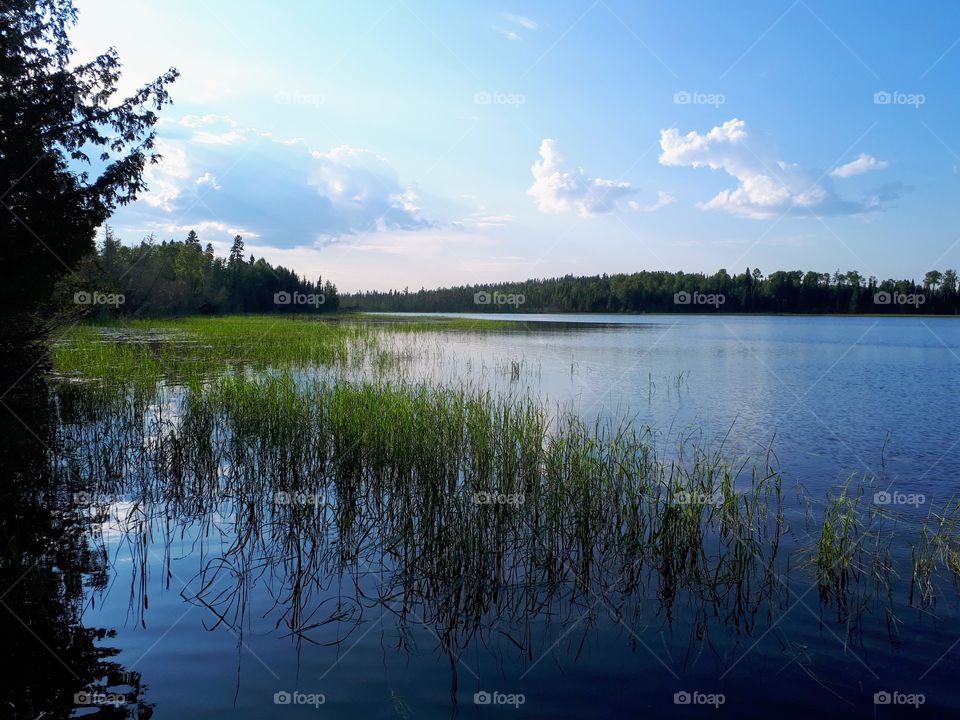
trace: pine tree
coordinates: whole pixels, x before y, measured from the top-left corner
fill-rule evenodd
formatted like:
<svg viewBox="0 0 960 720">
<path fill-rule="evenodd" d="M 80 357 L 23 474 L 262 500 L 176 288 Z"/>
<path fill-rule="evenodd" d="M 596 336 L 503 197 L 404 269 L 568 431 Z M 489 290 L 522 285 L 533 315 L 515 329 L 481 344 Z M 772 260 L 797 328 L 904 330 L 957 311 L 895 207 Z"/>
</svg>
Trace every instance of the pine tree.
<svg viewBox="0 0 960 720">
<path fill-rule="evenodd" d="M 232 265 L 243 262 L 244 248 L 244 244 L 241 236 L 238 234 L 234 238 L 229 257 L 229 264 Z"/>
</svg>

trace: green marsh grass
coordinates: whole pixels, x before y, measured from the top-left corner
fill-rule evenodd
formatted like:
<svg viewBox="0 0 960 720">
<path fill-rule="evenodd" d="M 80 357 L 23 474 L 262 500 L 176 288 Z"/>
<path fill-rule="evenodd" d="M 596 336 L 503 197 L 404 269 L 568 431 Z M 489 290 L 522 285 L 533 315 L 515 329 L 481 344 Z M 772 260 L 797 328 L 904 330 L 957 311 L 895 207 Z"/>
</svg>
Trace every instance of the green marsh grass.
<svg viewBox="0 0 960 720">
<path fill-rule="evenodd" d="M 350 573 L 356 595 L 352 610 L 341 608 L 329 618 L 348 622 L 368 603 L 405 599 L 398 623 L 410 612 L 436 627 L 446 647 L 460 647 L 475 635 L 493 632 L 483 618 L 504 616 L 527 622 L 562 605 L 567 613 L 606 597 L 617 618 L 640 614 L 643 598 L 654 597 L 672 624 L 685 606 L 702 628 L 718 620 L 744 631 L 790 604 L 789 578 L 799 570 L 820 587 L 821 602 L 836 604 L 845 622 L 856 622 L 869 594 L 851 599 L 853 589 L 888 592 L 893 580 L 888 521 L 864 501 L 866 481 L 851 481 L 828 495 L 810 532 L 783 511 L 782 480 L 770 455 L 751 462 L 733 460 L 690 437 L 664 449 L 653 430 L 626 422 L 589 421 L 517 391 L 505 396 L 471 385 L 405 381 L 393 371 L 411 358 L 391 334 L 465 328 L 458 322 L 376 323 L 268 317 L 133 321 L 117 336 L 115 326 L 79 328 L 54 351 L 61 377 L 89 380 L 59 384 L 60 430 L 64 459 L 94 494 L 133 496 L 138 512 L 125 519 L 132 533 L 145 533 L 157 518 L 230 525 L 229 543 L 206 555 L 195 600 L 233 626 L 243 618 L 248 583 L 267 577 L 285 625 L 297 640 L 314 641 L 329 630 L 315 616 L 324 591 Z M 911 565 L 919 605 L 929 601 L 936 571 L 958 572 L 960 512 L 954 503 L 929 515 Z M 229 575 L 235 591 L 211 590 Z M 529 638 L 510 636 L 511 643 L 529 650 Z M 807 555 L 809 563 L 792 563 L 790 553 Z M 317 365 L 330 371 L 320 375 L 300 371 Z M 522 365 L 503 365 L 513 380 Z"/>
<path fill-rule="evenodd" d="M 54 347 L 53 358 L 58 373 L 66 377 L 118 382 L 125 381 L 147 382 L 157 380 L 188 381 L 243 367 L 261 370 L 272 367 L 309 366 L 359 367 L 369 362 L 382 370 L 403 361 L 405 356 L 389 339 L 396 334 L 447 331 L 473 332 L 509 329 L 510 322 L 437 318 L 413 322 L 383 321 L 373 316 L 350 316 L 332 319 L 313 316 L 247 316 L 190 317 L 167 319 L 135 319 L 87 324 L 72 328 Z"/>
</svg>

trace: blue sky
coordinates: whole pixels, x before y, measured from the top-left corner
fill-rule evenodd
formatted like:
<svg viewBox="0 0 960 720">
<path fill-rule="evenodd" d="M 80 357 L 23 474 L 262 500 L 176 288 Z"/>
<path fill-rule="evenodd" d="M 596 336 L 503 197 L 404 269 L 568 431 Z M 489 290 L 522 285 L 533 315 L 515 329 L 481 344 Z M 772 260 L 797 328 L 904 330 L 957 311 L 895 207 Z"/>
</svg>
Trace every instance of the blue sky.
<svg viewBox="0 0 960 720">
<path fill-rule="evenodd" d="M 148 80 L 172 64 L 183 72 L 158 128 L 164 163 L 150 172 L 151 192 L 110 221 L 128 244 L 153 232 L 158 239 L 181 238 L 192 227 L 224 253 L 235 231 L 242 233 L 248 250 L 311 276 L 321 273 L 347 290 L 448 285 L 562 275 L 661 269 L 713 272 L 719 268 L 857 270 L 866 276 L 920 277 L 931 268 L 960 267 L 960 129 L 959 125 L 960 7 L 956 3 L 780 2 L 695 3 L 579 2 L 282 2 L 244 6 L 225 2 L 114 3 L 79 0 L 80 21 L 73 37 L 81 59 L 115 44 L 126 66 L 125 87 Z"/>
</svg>

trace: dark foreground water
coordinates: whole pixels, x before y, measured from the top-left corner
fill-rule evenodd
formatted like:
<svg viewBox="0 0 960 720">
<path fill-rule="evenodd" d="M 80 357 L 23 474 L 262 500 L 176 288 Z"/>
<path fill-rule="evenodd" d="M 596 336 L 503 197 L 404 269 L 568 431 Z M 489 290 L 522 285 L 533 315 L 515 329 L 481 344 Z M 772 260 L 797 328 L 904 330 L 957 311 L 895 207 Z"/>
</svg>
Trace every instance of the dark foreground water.
<svg viewBox="0 0 960 720">
<path fill-rule="evenodd" d="M 559 557 L 554 578 L 527 572 L 535 561 L 519 552 L 499 582 L 482 593 L 444 572 L 442 543 L 431 557 L 406 557 L 403 541 L 380 537 L 375 549 L 334 513 L 319 536 L 285 535 L 283 517 L 257 518 L 257 537 L 244 537 L 235 501 L 210 502 L 206 507 L 158 505 L 138 493 L 72 498 L 92 508 L 75 527 L 54 517 L 49 533 L 35 531 L 34 550 L 67 533 L 73 539 L 69 552 L 6 576 L 15 586 L 1 597 L 17 670 L 8 675 L 10 698 L 66 692 L 76 715 L 233 718 L 602 717 L 867 718 L 960 716 L 960 594 L 951 578 L 939 578 L 932 593 L 921 594 L 910 579 L 916 522 L 960 492 L 960 427 L 956 422 L 960 383 L 960 323 L 938 318 L 821 318 L 694 316 L 528 316 L 522 331 L 414 338 L 434 354 L 408 372 L 434 381 L 464 380 L 505 393 L 530 394 L 581 413 L 648 425 L 667 450 L 679 436 L 694 436 L 738 459 L 774 453 L 783 474 L 786 524 L 777 572 L 745 578 L 735 591 L 672 587 L 662 572 L 624 571 L 596 582 Z M 904 539 L 889 548 L 900 576 L 894 588 L 869 581 L 874 568 L 865 566 L 850 593 L 824 593 L 802 548 L 825 493 L 852 476 L 883 479 L 866 502 L 899 506 Z M 64 574 L 76 592 L 67 598 L 45 597 L 40 573 Z M 44 511 L 42 495 L 7 530 Z M 42 431 L 25 437 L 18 453 L 46 438 Z M 40 463 L 69 464 L 67 452 Z M 152 409 L 176 417 L 177 404 Z M 91 468 L 78 464 L 69 471 L 81 476 Z M 23 428 L 41 422 L 24 416 Z"/>
</svg>

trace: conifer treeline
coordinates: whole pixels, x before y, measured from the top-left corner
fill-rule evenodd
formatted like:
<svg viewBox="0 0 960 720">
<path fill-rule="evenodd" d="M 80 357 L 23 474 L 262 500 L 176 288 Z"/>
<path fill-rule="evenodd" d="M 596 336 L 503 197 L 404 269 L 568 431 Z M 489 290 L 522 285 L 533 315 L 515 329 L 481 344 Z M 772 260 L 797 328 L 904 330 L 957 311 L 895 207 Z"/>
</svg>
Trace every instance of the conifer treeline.
<svg viewBox="0 0 960 720">
<path fill-rule="evenodd" d="M 287 312 L 329 312 L 337 310 L 430 312 L 698 312 L 959 314 L 960 302 L 957 273 L 953 270 L 927 272 L 923 281 L 865 278 L 859 272 L 776 271 L 766 276 L 757 268 L 733 275 L 722 269 L 713 274 L 658 271 L 594 276 L 577 276 L 411 291 L 371 291 L 340 295 L 331 281 L 310 281 L 285 268 L 245 254 L 243 240 L 238 234 L 227 258 L 216 257 L 211 243 L 202 246 L 198 234 L 191 230 L 184 241 L 144 241 L 138 246 L 125 246 L 107 227 L 102 243 L 59 288 L 58 302 L 94 305 L 93 310 L 112 313 L 154 315 Z"/>
<path fill-rule="evenodd" d="M 69 305 L 89 305 L 94 312 L 147 315 L 292 312 L 333 312 L 340 306 L 335 284 L 318 278 L 312 282 L 281 266 L 274 267 L 262 258 L 245 257 L 242 236 L 236 235 L 228 258 L 216 257 L 212 244 L 202 247 L 198 234 L 191 230 L 185 240 L 156 242 L 149 238 L 134 247 L 123 245 L 108 227 L 102 242 L 59 287 L 57 303 Z"/>
<path fill-rule="evenodd" d="M 363 292 L 343 295 L 340 300 L 341 308 L 370 311 L 453 312 L 727 312 L 790 313 L 850 313 L 957 314 L 960 309 L 957 274 L 954 270 L 928 272 L 922 281 L 866 278 L 857 272 L 777 271 L 765 276 L 757 269 L 747 268 L 744 273 L 732 275 L 722 269 L 711 275 L 664 271 L 580 277 L 570 275 L 560 278 L 527 280 L 522 282 L 464 286 L 418 291 Z"/>
</svg>

